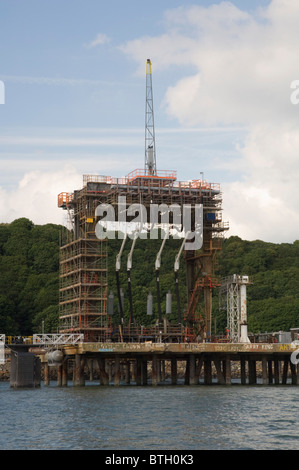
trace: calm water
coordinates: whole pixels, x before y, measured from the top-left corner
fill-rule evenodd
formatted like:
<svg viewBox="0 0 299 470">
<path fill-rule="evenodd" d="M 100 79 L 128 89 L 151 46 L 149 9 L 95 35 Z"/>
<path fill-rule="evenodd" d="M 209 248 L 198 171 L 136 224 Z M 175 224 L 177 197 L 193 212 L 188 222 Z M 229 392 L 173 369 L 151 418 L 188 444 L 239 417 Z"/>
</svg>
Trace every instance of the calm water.
<svg viewBox="0 0 299 470">
<path fill-rule="evenodd" d="M 228 386 L 167 386 L 150 387 L 122 386 L 118 388 L 112 386 L 104 387 L 90 383 L 83 387 L 58 388 L 54 382 L 48 388 L 42 385 L 40 389 L 11 389 L 8 383 L 0 383 L 1 424 L 0 449 L 44 450 L 75 449 L 89 450 L 93 449 L 116 450 L 188 450 L 287 449 L 299 450 L 299 387 L 289 385 L 285 386 L 244 386 L 236 385 Z"/>
</svg>

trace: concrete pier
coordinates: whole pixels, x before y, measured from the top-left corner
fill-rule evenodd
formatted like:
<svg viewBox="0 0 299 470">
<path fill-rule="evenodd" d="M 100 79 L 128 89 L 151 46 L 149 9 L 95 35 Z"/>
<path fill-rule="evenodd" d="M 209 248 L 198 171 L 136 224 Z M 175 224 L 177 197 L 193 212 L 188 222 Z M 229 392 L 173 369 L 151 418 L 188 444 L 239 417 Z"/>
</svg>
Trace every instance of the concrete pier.
<svg viewBox="0 0 299 470">
<path fill-rule="evenodd" d="M 291 361 L 291 354 L 295 351 L 291 344 L 264 344 L 192 343 L 81 343 L 75 346 L 67 345 L 62 348 L 65 360 L 57 367 L 57 386 L 67 386 L 67 375 L 69 361 L 73 362 L 73 386 L 84 386 L 86 378 L 92 380 L 96 371 L 102 386 L 113 385 L 117 387 L 123 384 L 133 384 L 139 386 L 144 386 L 150 384 L 155 387 L 160 384 L 169 383 L 173 385 L 180 383 L 191 386 L 219 384 L 228 386 L 237 382 L 243 385 L 283 385 L 288 384 L 299 385 L 299 366 Z M 45 384 L 49 384 L 48 364 L 45 364 L 44 371 Z"/>
</svg>

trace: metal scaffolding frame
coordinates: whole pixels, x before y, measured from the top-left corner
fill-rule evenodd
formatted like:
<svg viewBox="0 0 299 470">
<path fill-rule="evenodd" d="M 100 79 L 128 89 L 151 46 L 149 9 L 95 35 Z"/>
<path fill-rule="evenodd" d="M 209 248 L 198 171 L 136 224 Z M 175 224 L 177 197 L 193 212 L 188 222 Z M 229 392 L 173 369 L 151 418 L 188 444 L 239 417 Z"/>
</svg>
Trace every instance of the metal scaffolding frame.
<svg viewBox="0 0 299 470">
<path fill-rule="evenodd" d="M 235 343 L 242 342 L 247 342 L 247 329 L 246 286 L 252 283 L 251 279 L 246 275 L 240 275 L 234 274 L 223 279 L 222 280 L 219 292 L 219 308 L 227 311 L 227 336 L 228 340 Z M 241 330 L 245 327 L 246 331 Z"/>
<path fill-rule="evenodd" d="M 107 176 L 83 175 L 83 188 L 72 193 L 62 193 L 58 195 L 58 206 L 66 210 L 71 218 L 71 230 L 68 235 L 67 243 L 60 248 L 60 333 L 84 333 L 86 341 L 108 340 L 112 334 L 107 311 L 108 275 L 107 266 L 107 239 L 98 239 L 96 235 L 96 226 L 97 222 L 96 209 L 99 204 L 103 203 L 112 205 L 117 218 L 119 209 L 126 212 L 130 204 L 142 204 L 146 209 L 148 218 L 151 210 L 151 204 L 167 204 L 190 205 L 203 204 L 203 244 L 201 250 L 183 251 L 187 269 L 187 280 L 179 280 L 187 285 L 188 303 L 184 313 L 184 330 L 179 322 L 175 327 L 176 331 L 184 331 L 184 340 L 192 341 L 200 338 L 208 342 L 211 338 L 212 292 L 214 288 L 221 285 L 215 276 L 216 254 L 221 249 L 224 232 L 228 229 L 228 225 L 222 222 L 222 197 L 219 185 L 199 180 L 184 182 L 176 181 L 176 172 L 170 171 L 158 172 L 155 176 L 144 170 L 135 170 L 125 178 L 112 178 Z M 119 196 L 124 196 L 126 206 L 120 209 L 118 205 Z M 176 274 L 176 283 L 180 277 Z M 141 335 L 136 333 L 136 337 Z"/>
</svg>

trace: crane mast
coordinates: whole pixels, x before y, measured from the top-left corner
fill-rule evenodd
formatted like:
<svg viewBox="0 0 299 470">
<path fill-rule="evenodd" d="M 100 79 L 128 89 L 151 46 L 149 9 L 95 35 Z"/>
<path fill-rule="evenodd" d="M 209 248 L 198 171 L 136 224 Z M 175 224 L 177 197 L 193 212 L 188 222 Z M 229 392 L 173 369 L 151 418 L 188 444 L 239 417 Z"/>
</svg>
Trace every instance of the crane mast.
<svg viewBox="0 0 299 470">
<path fill-rule="evenodd" d="M 146 98 L 145 121 L 145 168 L 146 174 L 153 175 L 157 175 L 156 164 L 156 156 L 155 139 L 154 118 L 153 101 L 152 80 L 152 76 L 151 63 L 150 59 L 147 59 L 146 68 Z"/>
</svg>

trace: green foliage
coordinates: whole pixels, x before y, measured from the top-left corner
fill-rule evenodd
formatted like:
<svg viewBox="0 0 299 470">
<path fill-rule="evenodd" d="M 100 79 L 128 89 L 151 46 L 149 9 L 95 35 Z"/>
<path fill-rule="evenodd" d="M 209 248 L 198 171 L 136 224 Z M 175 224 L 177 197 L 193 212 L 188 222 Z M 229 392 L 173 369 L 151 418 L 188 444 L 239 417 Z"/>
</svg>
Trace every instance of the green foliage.
<svg viewBox="0 0 299 470">
<path fill-rule="evenodd" d="M 253 283 L 247 289 L 248 328 L 251 333 L 281 331 L 288 331 L 291 327 L 299 327 L 299 239 L 292 244 L 285 243 L 279 244 L 268 243 L 258 240 L 250 242 L 241 240 L 239 237 L 233 236 L 224 241 L 223 249 L 219 257 L 219 275 L 223 277 L 233 274 L 243 274 L 251 276 Z M 223 327 L 223 315 L 216 313 L 219 323 Z"/>
<path fill-rule="evenodd" d="M 21 217 L 10 224 L 0 224 L 0 331 L 8 335 L 30 335 L 35 332 L 41 332 L 42 322 L 51 327 L 51 331 L 57 331 L 58 321 L 59 264 L 59 236 L 66 228 L 52 224 L 41 226 L 35 225 L 29 220 Z"/>
</svg>

